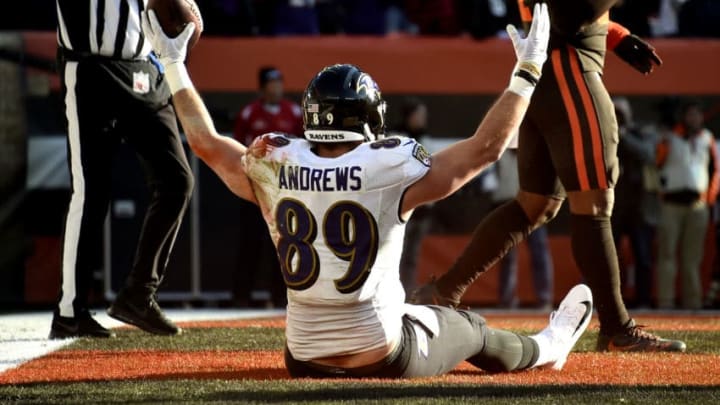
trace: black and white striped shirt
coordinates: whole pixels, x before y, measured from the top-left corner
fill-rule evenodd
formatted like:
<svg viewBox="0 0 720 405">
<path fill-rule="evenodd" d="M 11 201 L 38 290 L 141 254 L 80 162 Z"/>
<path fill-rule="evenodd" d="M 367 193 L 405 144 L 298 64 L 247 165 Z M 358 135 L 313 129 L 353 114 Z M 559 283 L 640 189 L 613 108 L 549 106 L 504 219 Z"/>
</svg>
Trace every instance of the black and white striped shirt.
<svg viewBox="0 0 720 405">
<path fill-rule="evenodd" d="M 140 18 L 140 13 L 145 7 L 147 0 L 56 0 L 58 20 L 58 43 L 63 48 L 77 53 L 98 55 L 121 59 L 145 59 L 151 51 L 150 45 L 144 38 L 141 31 Z"/>
</svg>

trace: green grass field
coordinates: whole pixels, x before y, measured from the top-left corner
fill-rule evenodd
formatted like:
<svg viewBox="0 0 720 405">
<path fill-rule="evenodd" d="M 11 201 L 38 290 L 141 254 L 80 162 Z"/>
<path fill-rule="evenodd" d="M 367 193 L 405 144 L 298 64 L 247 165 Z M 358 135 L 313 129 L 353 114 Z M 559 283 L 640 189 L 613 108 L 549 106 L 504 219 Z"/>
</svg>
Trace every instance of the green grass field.
<svg viewBox="0 0 720 405">
<path fill-rule="evenodd" d="M 0 400 L 4 403 L 15 401 L 38 404 L 94 403 L 101 404 L 141 403 L 148 404 L 199 403 L 240 403 L 247 404 L 270 403 L 317 404 L 439 404 L 454 405 L 468 403 L 497 404 L 649 404 L 717 404 L 720 400 L 720 389 L 716 387 L 676 387 L 638 386 L 633 387 L 566 385 L 527 385 L 485 386 L 481 384 L 452 384 L 405 381 L 401 382 L 354 381 L 306 381 L 194 380 L 175 380 L 171 381 L 117 381 L 97 383 L 41 384 L 19 387 L 0 387 Z"/>
</svg>

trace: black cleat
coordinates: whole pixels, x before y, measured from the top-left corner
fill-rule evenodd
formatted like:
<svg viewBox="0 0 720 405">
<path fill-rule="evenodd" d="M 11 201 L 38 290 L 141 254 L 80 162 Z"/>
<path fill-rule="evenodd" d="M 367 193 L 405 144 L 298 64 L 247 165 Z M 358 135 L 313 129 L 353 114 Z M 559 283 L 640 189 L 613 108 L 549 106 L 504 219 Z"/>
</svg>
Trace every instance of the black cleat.
<svg viewBox="0 0 720 405">
<path fill-rule="evenodd" d="M 623 331 L 611 336 L 600 333 L 597 342 L 596 350 L 602 352 L 606 351 L 615 352 L 686 352 L 686 344 L 682 341 L 678 340 L 664 339 L 651 333 L 644 331 L 642 325 L 636 325 L 634 320 L 631 319 L 625 326 Z"/>
<path fill-rule="evenodd" d="M 74 317 L 61 317 L 57 311 L 54 314 L 49 335 L 49 339 L 62 339 L 76 337 L 109 338 L 115 337 L 114 333 L 101 325 L 93 318 L 88 310 L 82 310 Z"/>
<path fill-rule="evenodd" d="M 120 293 L 113 304 L 107 310 L 108 315 L 123 322 L 130 324 L 150 333 L 160 335 L 177 335 L 182 333 L 182 329 L 177 326 L 169 319 L 165 315 L 159 306 L 154 295 L 131 297 L 126 294 Z"/>
</svg>

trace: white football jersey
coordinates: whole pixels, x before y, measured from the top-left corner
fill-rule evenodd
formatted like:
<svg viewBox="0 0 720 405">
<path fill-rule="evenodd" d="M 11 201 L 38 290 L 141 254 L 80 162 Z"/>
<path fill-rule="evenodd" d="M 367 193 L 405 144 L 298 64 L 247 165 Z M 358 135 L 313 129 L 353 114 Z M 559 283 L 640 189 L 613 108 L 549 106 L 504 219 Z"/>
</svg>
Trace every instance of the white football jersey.
<svg viewBox="0 0 720 405">
<path fill-rule="evenodd" d="M 399 339 L 405 294 L 399 279 L 399 267 L 406 224 L 400 219 L 399 206 L 405 189 L 426 174 L 431 164 L 430 156 L 420 144 L 410 138 L 392 137 L 361 145 L 337 158 L 321 158 L 311 150 L 312 144 L 304 139 L 268 134 L 254 145 L 244 159 L 245 169 L 253 185 L 278 253 L 288 294 L 287 323 L 286 335 L 288 347 L 295 358 L 304 361 L 316 358 L 357 353 L 382 347 Z"/>
</svg>

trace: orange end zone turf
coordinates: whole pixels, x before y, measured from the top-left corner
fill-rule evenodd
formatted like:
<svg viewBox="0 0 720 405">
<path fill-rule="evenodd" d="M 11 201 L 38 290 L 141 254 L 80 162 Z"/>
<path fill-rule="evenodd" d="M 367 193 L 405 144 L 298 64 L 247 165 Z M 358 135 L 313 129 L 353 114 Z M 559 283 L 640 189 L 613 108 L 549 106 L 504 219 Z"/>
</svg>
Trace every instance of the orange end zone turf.
<svg viewBox="0 0 720 405">
<path fill-rule="evenodd" d="M 0 385 L 89 381 L 175 380 L 182 379 L 207 380 L 286 380 L 290 378 L 285 369 L 281 350 L 235 350 L 231 345 L 222 350 L 209 350 L 200 346 L 195 350 L 162 349 L 132 350 L 93 350 L 65 349 L 28 362 L 0 374 Z M 448 375 L 420 380 L 452 384 L 509 385 L 531 385 L 536 384 L 559 385 L 686 386 L 720 386 L 719 355 L 710 353 L 672 354 L 655 353 L 641 354 L 622 353 L 618 354 L 579 352 L 571 355 L 563 371 L 539 370 L 501 374 L 490 374 L 463 363 Z M 649 329 L 663 331 L 681 330 L 705 333 L 720 330 L 720 318 L 712 314 L 691 316 L 639 314 L 637 322 L 649 325 Z M 546 325 L 548 317 L 530 314 L 502 312 L 485 314 L 490 326 L 514 330 L 537 331 Z M 283 317 L 222 321 L 180 322 L 185 329 L 222 328 L 226 330 L 248 328 L 282 328 L 286 325 Z M 590 330 L 598 328 L 597 319 L 593 319 Z M 632 370 L 632 373 L 620 373 L 619 370 Z"/>
<path fill-rule="evenodd" d="M 0 375 L 0 384 L 24 384 L 31 383 L 124 380 L 220 379 L 227 380 L 277 380 L 290 378 L 283 366 L 283 360 L 281 351 L 210 351 L 188 352 L 166 351 L 130 351 L 114 352 L 69 350 L 57 352 Z M 618 354 L 578 353 L 570 356 L 563 371 L 542 370 L 497 374 L 490 374 L 463 363 L 450 374 L 422 380 L 459 384 L 506 385 L 510 384 L 527 385 L 545 384 L 554 385 L 580 384 L 589 385 L 695 386 L 706 385 L 720 385 L 720 373 L 697 373 L 698 370 L 716 370 L 719 356 L 700 354 Z M 632 373 L 618 373 L 618 370 L 632 370 Z"/>
</svg>

